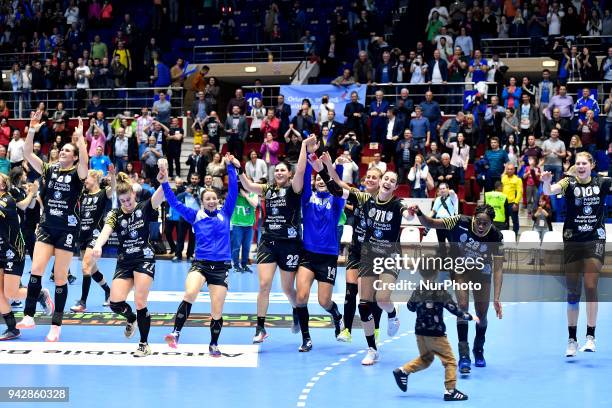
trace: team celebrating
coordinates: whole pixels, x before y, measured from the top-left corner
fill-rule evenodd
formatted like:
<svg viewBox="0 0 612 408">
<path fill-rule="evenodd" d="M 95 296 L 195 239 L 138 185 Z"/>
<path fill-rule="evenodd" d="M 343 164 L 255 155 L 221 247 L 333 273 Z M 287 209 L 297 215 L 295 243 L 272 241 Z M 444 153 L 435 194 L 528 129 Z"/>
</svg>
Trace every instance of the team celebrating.
<svg viewBox="0 0 612 408">
<path fill-rule="evenodd" d="M 363 191 L 342 182 L 343 156 L 334 163 L 314 134 L 303 141 L 297 164 L 277 163 L 270 184 L 255 184 L 245 173 L 238 158 L 227 154 L 228 194 L 222 198 L 214 188 L 202 191 L 198 211 L 178 201 L 169 183 L 167 162 L 160 160 L 157 178 L 159 186 L 150 198 L 138 201 L 133 182 L 127 175 L 110 170 L 110 183 L 102 187 L 102 173 L 88 168 L 88 153 L 81 119 L 75 130 L 76 144 L 64 144 L 54 165 L 45 164 L 33 151 L 33 140 L 41 125 L 41 114 L 32 114 L 23 151 L 29 169 L 41 179 L 28 184 L 25 173 L 17 171 L 15 177 L 0 176 L 0 310 L 7 327 L 0 340 L 18 339 L 22 330 L 34 328 L 37 303 L 52 320 L 46 341 L 59 342 L 68 293 L 68 268 L 77 249 L 82 253 L 82 297 L 69 309 L 75 312 L 85 311 L 92 278 L 105 292 L 105 306 L 126 319 L 124 334 L 129 339 L 138 331 L 140 336 L 134 357 L 150 356 L 149 335 L 152 320 L 146 304 L 156 271 L 155 253 L 151 243 L 149 223 L 156 220 L 158 207 L 165 201 L 193 227 L 196 252 L 186 278 L 184 296 L 176 311 L 173 331 L 163 338 L 170 348 L 177 348 L 185 324 L 199 292 L 206 282 L 211 299 L 209 356 L 220 357 L 219 339 L 223 325 L 223 310 L 231 267 L 230 222 L 241 189 L 264 197 L 263 232 L 256 251 L 259 288 L 257 299 L 257 323 L 252 343 L 263 343 L 269 336 L 265 326 L 271 287 L 278 266 L 282 288 L 293 310 L 293 332 L 303 335 L 299 353 L 313 350 L 313 339 L 309 330 L 308 300 L 315 279 L 319 305 L 332 316 L 337 341 L 351 343 L 353 320 L 358 309 L 367 346 L 362 365 L 374 365 L 379 359 L 379 326 L 383 310 L 388 315 L 387 335 L 395 337 L 401 324 L 390 290 L 375 290 L 374 282 L 394 283 L 402 271 L 388 268 L 381 275 L 373 271 L 372 258 L 401 255 L 402 220 L 417 219 L 426 228 L 445 230 L 455 257 L 484 258 L 484 268 L 472 273 L 451 273 L 451 279 L 458 282 L 479 282 L 482 289 L 473 293 L 475 314 L 469 314 L 469 291 L 456 291 L 457 302 L 444 290 L 415 290 L 406 306 L 417 314 L 415 332 L 420 356 L 392 371 L 399 388 L 406 392 L 408 376 L 429 366 L 437 355 L 445 366 L 445 401 L 467 400 L 468 396 L 456 389 L 456 371 L 470 373 L 471 361 L 468 339 L 468 321 L 476 321 L 476 332 L 471 349 L 476 367 L 485 367 L 484 347 L 491 290 L 496 317 L 502 318 L 503 247 L 501 233 L 493 223 L 496 211 L 488 204 L 478 206 L 473 217 L 461 215 L 439 219 L 426 216 L 417 206 L 408 207 L 394 194 L 398 186 L 398 174 L 370 167 L 365 177 Z M 612 190 L 612 181 L 606 177 L 592 176 L 593 158 L 588 152 L 577 153 L 574 176 L 568 176 L 552 185 L 549 171 L 542 174 L 544 195 L 565 195 L 568 205 L 564 230 L 568 326 L 569 338 L 566 355 L 573 358 L 578 350 L 577 323 L 583 281 L 586 295 L 587 319 L 586 341 L 581 351 L 595 351 L 595 331 L 597 315 L 597 286 L 605 255 L 604 199 Z M 343 315 L 332 298 L 338 266 L 339 242 L 336 230 L 346 204 L 353 205 L 355 222 L 346 265 L 346 291 Z M 32 255 L 31 274 L 26 287 L 21 287 L 26 249 L 22 228 L 24 210 L 33 209 L 38 193 L 43 204 Z M 110 286 L 96 263 L 113 232 L 119 240 L 116 268 Z M 458 365 L 446 336 L 443 308 L 457 316 Z M 42 285 L 42 276 L 54 256 L 54 298 Z M 10 302 L 25 299 L 24 317 L 17 323 Z M 423 280 L 437 280 L 437 271 L 421 270 Z M 127 300 L 129 292 L 134 291 L 135 313 Z M 118 205 L 105 215 L 106 209 L 114 198 Z"/>
</svg>

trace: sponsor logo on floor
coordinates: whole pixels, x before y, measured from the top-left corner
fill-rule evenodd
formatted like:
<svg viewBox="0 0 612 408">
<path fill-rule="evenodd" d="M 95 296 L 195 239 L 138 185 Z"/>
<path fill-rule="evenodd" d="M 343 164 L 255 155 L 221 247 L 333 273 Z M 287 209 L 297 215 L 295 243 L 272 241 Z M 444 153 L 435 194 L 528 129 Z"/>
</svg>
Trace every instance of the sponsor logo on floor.
<svg viewBox="0 0 612 408">
<path fill-rule="evenodd" d="M 64 342 L 54 343 L 14 341 L 16 342 L 3 342 L 0 346 L 0 364 L 6 365 L 11 364 L 70 365 L 93 366 L 152 366 L 199 367 L 217 367 L 256 368 L 258 364 L 259 345 L 220 345 L 222 356 L 217 358 L 209 356 L 208 346 L 200 344 L 180 344 L 176 350 L 170 350 L 166 344 L 151 344 L 152 355 L 141 358 L 136 358 L 132 356 L 136 348 L 136 344 L 126 343 L 78 343 Z"/>
<path fill-rule="evenodd" d="M 83 313 L 65 313 L 63 320 L 63 325 L 108 326 L 123 326 L 127 323 L 125 319 L 111 312 L 85 312 Z M 257 319 L 257 314 L 223 314 L 224 327 L 239 327 L 252 328 L 256 327 Z M 266 327 L 285 328 L 293 327 L 293 315 L 273 314 L 266 315 Z M 175 314 L 173 313 L 151 313 L 151 326 L 173 327 Z M 209 314 L 195 313 L 191 313 L 185 326 L 190 327 L 203 327 L 208 328 L 211 318 Z M 333 328 L 334 326 L 330 315 L 317 315 L 311 314 L 309 324 L 311 328 Z M 51 324 L 51 317 L 40 314 L 35 318 L 37 324 L 43 325 L 47 325 Z M 23 312 L 18 312 L 14 314 L 19 321 L 23 316 Z M 360 327 L 360 320 L 355 318 L 353 327 Z"/>
</svg>

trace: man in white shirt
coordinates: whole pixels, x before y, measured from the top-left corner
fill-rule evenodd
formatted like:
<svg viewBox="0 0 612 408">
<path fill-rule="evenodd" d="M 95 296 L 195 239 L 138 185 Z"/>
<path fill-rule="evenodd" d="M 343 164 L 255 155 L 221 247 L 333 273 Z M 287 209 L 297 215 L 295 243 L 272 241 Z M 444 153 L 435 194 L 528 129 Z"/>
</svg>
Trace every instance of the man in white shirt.
<svg viewBox="0 0 612 408">
<path fill-rule="evenodd" d="M 78 58 L 78 65 L 75 69 L 75 78 L 77 82 L 76 87 L 78 89 L 89 89 L 90 85 L 89 84 L 89 79 L 91 76 L 91 72 L 89 67 L 85 63 L 84 58 Z"/>
<path fill-rule="evenodd" d="M 23 151 L 25 142 L 21 137 L 20 131 L 16 129 L 13 132 L 13 138 L 10 142 L 8 146 L 8 152 L 7 150 L 8 157 L 11 163 L 11 168 L 17 167 L 22 163 L 24 159 L 24 155 Z"/>
<path fill-rule="evenodd" d="M 329 101 L 329 96 L 327 95 L 323 95 L 322 98 L 319 110 L 319 113 L 318 122 L 320 126 L 325 122 L 328 120 L 328 113 L 330 110 L 334 111 L 335 109 L 335 105 L 333 102 Z"/>
<path fill-rule="evenodd" d="M 381 161 L 381 154 L 379 153 L 375 153 L 374 156 L 374 160 L 368 164 L 368 169 L 375 167 L 379 169 L 384 175 L 385 171 L 386 173 L 387 167 L 386 163 Z"/>
<path fill-rule="evenodd" d="M 345 150 L 338 158 L 336 161 L 336 164 L 342 164 L 343 168 L 342 180 L 348 184 L 357 184 L 359 179 L 359 167 L 352 159 L 349 151 Z"/>
<path fill-rule="evenodd" d="M 553 2 L 550 10 L 547 15 L 548 31 L 548 36 L 559 36 L 560 34 L 561 23 L 564 13 L 561 9 L 560 11 L 558 2 Z"/>
</svg>

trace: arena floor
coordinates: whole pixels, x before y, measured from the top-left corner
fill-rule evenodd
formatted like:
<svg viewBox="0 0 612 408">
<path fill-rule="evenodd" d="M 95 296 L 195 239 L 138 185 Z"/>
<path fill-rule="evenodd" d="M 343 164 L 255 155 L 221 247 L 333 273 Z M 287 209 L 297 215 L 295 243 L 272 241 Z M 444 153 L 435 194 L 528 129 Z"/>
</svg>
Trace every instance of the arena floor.
<svg viewBox="0 0 612 408">
<path fill-rule="evenodd" d="M 43 343 L 48 327 L 40 318 L 37 329 L 23 332 L 21 339 L 0 344 L 3 387 L 46 386 L 69 387 L 69 403 L 42 403 L 46 407 L 155 407 L 160 406 L 267 407 L 435 407 L 443 405 L 443 367 L 436 361 L 430 369 L 409 376 L 407 393 L 400 392 L 394 381 L 391 370 L 418 355 L 413 332 L 415 316 L 402 305 L 400 311 L 401 329 L 396 337 L 387 338 L 384 314 L 381 332 L 381 361 L 371 368 L 360 365 L 366 345 L 359 328 L 353 330 L 353 343 L 337 343 L 328 315 L 316 304 L 316 296 L 311 296 L 310 312 L 312 325 L 322 327 L 311 329 L 314 347 L 311 353 L 297 353 L 302 337 L 290 333 L 291 310 L 281 290 L 277 274 L 271 297 L 268 338 L 261 346 L 252 345 L 256 310 L 257 278 L 256 273 L 232 275 L 220 341 L 223 357 L 215 359 L 208 356 L 209 329 L 206 316 L 210 306 L 205 289 L 192 310 L 193 326 L 182 329 L 180 348 L 171 351 L 163 341 L 163 336 L 171 331 L 172 317 L 181 298 L 185 277 L 189 264 L 158 261 L 156 278 L 149 300 L 149 309 L 154 315 L 150 338 L 155 356 L 137 360 L 130 355 L 137 347 L 137 339 L 128 340 L 123 337 L 123 322 L 101 306 L 104 292 L 93 282 L 86 314 L 66 314 L 61 343 Z M 457 388 L 470 396 L 465 407 L 610 407 L 610 398 L 605 396 L 612 373 L 612 328 L 609 323 L 612 310 L 611 303 L 600 303 L 597 353 L 579 353 L 575 359 L 564 358 L 566 343 L 565 304 L 557 302 L 505 302 L 503 320 L 497 320 L 491 307 L 485 350 L 487 368 L 472 368 L 471 375 L 459 378 Z M 341 310 L 344 296 L 344 268 L 340 268 L 334 297 Z M 112 277 L 115 260 L 105 258 L 98 264 L 106 277 Z M 68 307 L 80 296 L 80 279 L 70 286 Z M 454 317 L 446 316 L 450 343 L 456 348 Z M 579 341 L 583 340 L 586 327 L 584 312 L 579 323 Z M 518 287 L 512 275 L 503 282 L 510 288 Z M 75 260 L 72 271 L 80 271 L 80 262 Z M 46 278 L 43 286 L 51 288 L 52 284 Z M 0 403 L 1 407 L 16 406 L 12 403 Z M 38 406 L 42 404 L 27 403 L 20 406 Z M 475 334 L 471 323 L 470 338 Z"/>
</svg>

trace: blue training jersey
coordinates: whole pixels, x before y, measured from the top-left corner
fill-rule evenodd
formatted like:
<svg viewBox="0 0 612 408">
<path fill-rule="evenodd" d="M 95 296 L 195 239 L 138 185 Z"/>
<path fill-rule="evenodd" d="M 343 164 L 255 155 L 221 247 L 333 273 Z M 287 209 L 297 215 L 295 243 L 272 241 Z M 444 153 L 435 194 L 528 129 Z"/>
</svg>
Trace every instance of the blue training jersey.
<svg viewBox="0 0 612 408">
<path fill-rule="evenodd" d="M 230 232 L 230 221 L 236 202 L 238 195 L 237 174 L 232 164 L 227 167 L 229 180 L 229 190 L 224 204 L 221 210 L 216 210 L 212 212 L 206 211 L 202 209 L 196 210 L 188 207 L 177 200 L 168 183 L 163 183 L 162 186 L 167 201 L 171 208 L 179 212 L 182 217 L 193 226 L 195 237 L 195 259 L 203 261 L 231 261 Z"/>
<path fill-rule="evenodd" d="M 308 162 L 304 176 L 304 185 L 302 197 L 303 229 L 304 227 L 303 242 L 303 246 L 307 251 L 320 254 L 337 255 L 339 251 L 339 244 L 337 236 L 337 226 L 345 205 L 345 199 L 331 195 L 329 192 L 322 192 L 312 191 L 312 185 L 311 180 L 312 168 Z M 337 172 L 341 178 L 342 175 L 342 166 L 338 165 Z"/>
</svg>

